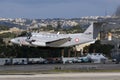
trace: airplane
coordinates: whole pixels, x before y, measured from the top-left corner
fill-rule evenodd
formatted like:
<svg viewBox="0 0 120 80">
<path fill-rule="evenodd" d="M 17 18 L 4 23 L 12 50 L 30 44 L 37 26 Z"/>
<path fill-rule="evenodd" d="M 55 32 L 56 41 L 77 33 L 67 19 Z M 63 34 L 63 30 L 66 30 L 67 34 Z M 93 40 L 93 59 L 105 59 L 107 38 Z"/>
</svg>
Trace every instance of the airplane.
<svg viewBox="0 0 120 80">
<path fill-rule="evenodd" d="M 94 29 L 94 22 L 92 22 L 90 26 L 86 29 L 84 33 L 67 34 L 61 34 L 58 32 L 57 34 L 53 33 L 45 33 L 41 32 L 37 33 L 29 33 L 27 36 L 19 37 L 12 39 L 11 40 L 12 43 L 15 44 L 29 46 L 45 47 L 69 47 L 82 44 L 91 42 L 95 42 L 98 34 L 99 32 L 99 30 L 98 29 Z"/>
</svg>

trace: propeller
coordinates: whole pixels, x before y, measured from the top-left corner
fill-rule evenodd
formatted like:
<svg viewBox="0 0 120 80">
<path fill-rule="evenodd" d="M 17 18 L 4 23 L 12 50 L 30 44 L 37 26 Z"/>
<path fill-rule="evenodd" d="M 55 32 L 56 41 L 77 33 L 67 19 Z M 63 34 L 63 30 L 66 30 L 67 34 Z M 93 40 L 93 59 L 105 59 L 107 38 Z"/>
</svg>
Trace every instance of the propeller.
<svg viewBox="0 0 120 80">
<path fill-rule="evenodd" d="M 29 39 L 33 36 L 32 35 L 31 32 L 30 32 L 26 34 L 28 40 Z"/>
<path fill-rule="evenodd" d="M 26 41 L 30 43 L 31 45 L 31 43 L 37 41 L 35 40 L 31 40 L 32 35 L 30 31 L 29 33 L 26 34 L 27 38 Z"/>
</svg>

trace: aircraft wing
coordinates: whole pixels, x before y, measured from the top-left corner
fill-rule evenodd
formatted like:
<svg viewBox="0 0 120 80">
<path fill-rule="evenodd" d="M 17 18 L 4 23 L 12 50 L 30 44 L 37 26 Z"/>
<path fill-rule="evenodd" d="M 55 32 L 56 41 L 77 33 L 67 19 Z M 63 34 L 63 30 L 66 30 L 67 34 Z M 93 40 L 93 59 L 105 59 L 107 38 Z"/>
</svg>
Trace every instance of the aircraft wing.
<svg viewBox="0 0 120 80">
<path fill-rule="evenodd" d="M 40 38 L 32 38 L 36 41 L 32 42 L 33 45 L 38 46 L 44 46 L 57 47 L 65 43 L 66 42 L 71 40 L 71 38 L 69 37 L 63 37 L 59 38 L 61 37 L 53 38 L 48 38 L 50 37 L 46 38 L 42 38 L 38 37 Z"/>
<path fill-rule="evenodd" d="M 65 43 L 66 42 L 71 40 L 71 38 L 69 36 L 68 38 L 64 38 L 52 41 L 48 42 L 46 42 L 47 47 L 48 46 L 55 47 L 61 46 L 60 45 Z"/>
</svg>

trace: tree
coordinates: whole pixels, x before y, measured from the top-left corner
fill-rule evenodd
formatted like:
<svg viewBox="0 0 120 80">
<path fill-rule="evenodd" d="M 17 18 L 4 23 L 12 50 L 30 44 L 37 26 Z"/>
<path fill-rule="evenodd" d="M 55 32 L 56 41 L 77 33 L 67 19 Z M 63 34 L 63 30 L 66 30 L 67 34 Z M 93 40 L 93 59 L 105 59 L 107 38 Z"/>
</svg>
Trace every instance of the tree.
<svg viewBox="0 0 120 80">
<path fill-rule="evenodd" d="M 63 28 L 61 28 L 61 24 L 60 21 L 57 22 L 57 26 L 55 30 L 55 31 L 59 31 Z"/>
<path fill-rule="evenodd" d="M 54 26 L 53 28 L 52 25 L 47 25 L 47 28 L 46 29 L 50 30 L 54 30 Z"/>
<path fill-rule="evenodd" d="M 9 33 L 6 33 L 0 34 L 0 37 L 3 38 L 12 38 L 16 37 L 16 34 L 8 32 Z"/>
<path fill-rule="evenodd" d="M 0 45 L 4 44 L 3 39 L 4 38 L 0 38 Z"/>
<path fill-rule="evenodd" d="M 95 43 L 90 45 L 91 46 L 87 46 L 83 49 L 88 50 L 89 53 L 94 53 L 92 52 L 98 53 L 102 53 L 110 57 L 110 54 L 111 50 L 114 46 L 113 45 L 105 44 L 101 44 L 100 40 L 97 40 Z"/>
<path fill-rule="evenodd" d="M 9 30 L 9 27 L 0 25 L 0 31 L 5 30 Z"/>
</svg>

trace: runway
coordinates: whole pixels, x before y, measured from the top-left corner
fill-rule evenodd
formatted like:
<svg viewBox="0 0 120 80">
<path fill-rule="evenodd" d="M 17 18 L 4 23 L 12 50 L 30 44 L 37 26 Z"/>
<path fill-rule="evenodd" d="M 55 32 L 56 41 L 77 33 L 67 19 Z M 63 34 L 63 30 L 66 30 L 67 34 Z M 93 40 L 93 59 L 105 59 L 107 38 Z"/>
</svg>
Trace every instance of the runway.
<svg viewBox="0 0 120 80">
<path fill-rule="evenodd" d="M 110 64 L 101 64 L 87 63 L 78 63 L 76 64 L 46 64 L 32 65 L 12 65 L 0 66 L 0 72 L 3 71 L 18 71 L 23 72 L 21 71 L 26 72 L 24 71 L 28 72 L 26 71 L 30 72 L 28 71 L 34 71 L 32 72 L 36 71 L 34 72 L 38 71 L 36 72 L 41 71 L 56 70 L 58 68 L 60 68 L 62 70 L 120 70 L 120 64 L 108 63 Z"/>
<path fill-rule="evenodd" d="M 0 80 L 119 80 L 120 78 L 120 72 L 113 72 L 115 73 L 111 72 L 110 73 L 104 72 L 105 73 L 95 72 L 94 73 L 92 72 L 86 73 L 88 72 L 80 73 L 82 72 L 77 73 L 73 72 L 75 73 L 67 73 L 61 72 L 63 73 L 56 72 L 58 73 L 52 72 L 47 72 L 50 70 L 55 70 L 56 67 L 61 67 L 62 70 L 81 70 L 86 69 L 84 70 L 88 69 L 101 70 L 107 70 L 105 69 L 109 70 L 113 69 L 118 70 L 120 69 L 120 64 L 113 64 L 115 63 L 107 64 L 93 64 L 87 63 L 83 64 L 82 63 L 78 64 L 73 64 L 75 65 L 71 64 L 49 64 L 33 65 L 14 65 L 4 66 L 0 66 L 1 75 L 0 76 Z M 4 72 L 6 74 L 6 72 L 10 74 L 12 75 L 5 75 L 4 76 Z M 25 75 L 17 75 L 18 74 L 22 72 L 22 74 L 24 74 Z M 29 71 L 33 71 L 35 73 L 29 73 Z M 14 70 L 16 75 L 14 75 L 13 76 L 14 72 Z M 23 73 L 26 72 L 28 73 L 26 74 Z"/>
<path fill-rule="evenodd" d="M 42 74 L 28 75 L 0 75 L 0 80 L 119 80 L 120 78 L 120 73 L 62 73 L 58 74 Z"/>
</svg>

